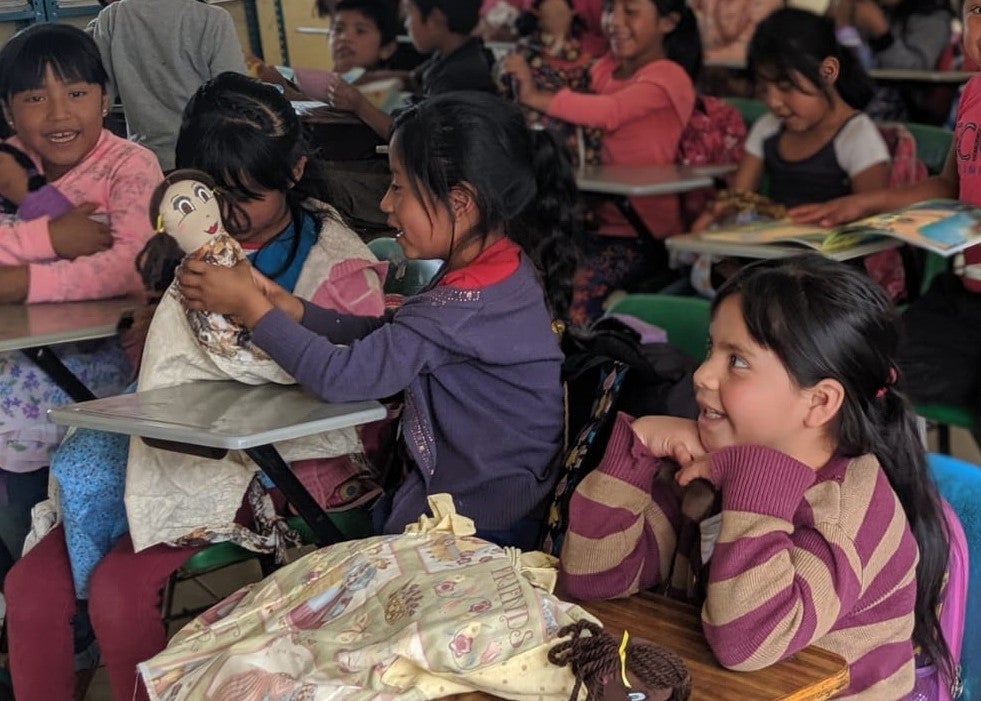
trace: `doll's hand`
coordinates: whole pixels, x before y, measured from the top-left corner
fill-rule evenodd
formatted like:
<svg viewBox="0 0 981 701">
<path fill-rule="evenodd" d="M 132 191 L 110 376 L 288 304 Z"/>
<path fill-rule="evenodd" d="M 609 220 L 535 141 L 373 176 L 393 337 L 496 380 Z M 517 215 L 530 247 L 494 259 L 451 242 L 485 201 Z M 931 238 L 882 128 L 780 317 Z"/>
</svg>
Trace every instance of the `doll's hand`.
<svg viewBox="0 0 981 701">
<path fill-rule="evenodd" d="M 10 153 L 0 152 L 0 196 L 15 204 L 20 204 L 28 192 L 28 173 Z"/>
<path fill-rule="evenodd" d="M 705 450 L 701 443 L 697 429 L 697 424 L 693 420 L 667 416 L 645 416 L 635 420 L 632 425 L 633 431 L 653 456 L 661 458 L 670 458 L 683 467 L 689 464 L 695 459 L 705 455 Z"/>
<path fill-rule="evenodd" d="M 48 230 L 53 250 L 59 258 L 70 260 L 108 249 L 112 246 L 113 242 L 109 226 L 105 223 L 92 219 L 91 216 L 98 206 L 93 203 L 85 203 L 48 222 Z"/>
<path fill-rule="evenodd" d="M 711 482 L 711 467 L 708 454 L 704 454 L 695 458 L 686 464 L 678 463 L 682 466 L 675 475 L 675 479 L 680 486 L 684 487 L 696 479 L 704 479 Z"/>
<path fill-rule="evenodd" d="M 176 276 L 184 299 L 184 305 L 187 309 L 225 314 L 236 317 L 241 323 L 250 329 L 272 308 L 272 304 L 257 286 L 251 274 L 252 267 L 248 261 L 244 260 L 231 267 L 218 266 L 201 261 L 186 260 Z"/>
<path fill-rule="evenodd" d="M 252 277 L 256 286 L 271 304 L 285 312 L 289 317 L 298 323 L 301 321 L 304 311 L 303 303 L 299 299 L 284 288 L 264 275 L 253 267 L 251 271 Z"/>
</svg>

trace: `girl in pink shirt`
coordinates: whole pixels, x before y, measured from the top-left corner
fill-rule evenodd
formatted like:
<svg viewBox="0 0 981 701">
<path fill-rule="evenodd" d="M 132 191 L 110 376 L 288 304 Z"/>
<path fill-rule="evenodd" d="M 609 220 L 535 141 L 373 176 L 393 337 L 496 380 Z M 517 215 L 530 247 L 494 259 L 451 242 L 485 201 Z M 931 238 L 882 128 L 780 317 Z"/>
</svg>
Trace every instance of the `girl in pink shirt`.
<svg viewBox="0 0 981 701">
<path fill-rule="evenodd" d="M 152 152 L 117 137 L 102 128 L 102 119 L 108 107 L 107 78 L 94 43 L 83 31 L 67 25 L 43 24 L 26 29 L 9 40 L 0 52 L 0 98 L 6 120 L 16 135 L 7 142 L 29 156 L 38 170 L 68 201 L 72 208 L 59 216 L 44 215 L 27 221 L 14 215 L 0 215 L 0 302 L 12 303 L 99 299 L 139 292 L 142 287 L 134 266 L 135 256 L 153 232 L 146 214 L 150 193 L 163 176 Z M 49 453 L 61 437 L 59 431 L 45 420 L 45 409 L 69 402 L 69 397 L 43 372 L 21 353 L 0 353 L 0 499 L 0 578 L 19 555 L 28 529 L 30 508 L 46 494 Z M 131 371 L 117 340 L 59 345 L 52 350 L 95 395 L 115 394 L 127 384 Z"/>
<path fill-rule="evenodd" d="M 514 76 L 518 102 L 569 123 L 603 129 L 602 162 L 619 165 L 668 165 L 675 161 L 681 134 L 691 115 L 696 101 L 693 80 L 701 65 L 701 45 L 694 15 L 682 0 L 613 0 L 605 5 L 601 23 L 610 45 L 610 52 L 593 65 L 590 76 L 593 94 L 575 92 L 567 88 L 553 92 L 536 88 L 528 63 L 514 53 L 503 60 L 503 70 Z M 642 275 L 647 267 L 635 232 L 612 205 L 600 210 L 600 235 L 589 238 L 586 245 L 586 269 L 578 273 L 571 320 L 581 323 L 602 314 L 600 302 L 612 290 Z M 631 198 L 631 204 L 654 237 L 663 238 L 682 231 L 678 198 L 674 195 Z"/>
</svg>

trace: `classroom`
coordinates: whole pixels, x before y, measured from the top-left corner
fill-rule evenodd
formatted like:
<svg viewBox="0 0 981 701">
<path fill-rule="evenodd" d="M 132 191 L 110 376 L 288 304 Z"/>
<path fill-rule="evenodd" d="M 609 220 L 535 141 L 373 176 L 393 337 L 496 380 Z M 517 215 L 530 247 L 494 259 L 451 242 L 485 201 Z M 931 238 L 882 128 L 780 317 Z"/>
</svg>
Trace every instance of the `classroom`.
<svg viewBox="0 0 981 701">
<path fill-rule="evenodd" d="M 981 0 L 0 0 L 0 701 L 367 699 L 946 701 L 981 697 L 981 438 Z"/>
</svg>

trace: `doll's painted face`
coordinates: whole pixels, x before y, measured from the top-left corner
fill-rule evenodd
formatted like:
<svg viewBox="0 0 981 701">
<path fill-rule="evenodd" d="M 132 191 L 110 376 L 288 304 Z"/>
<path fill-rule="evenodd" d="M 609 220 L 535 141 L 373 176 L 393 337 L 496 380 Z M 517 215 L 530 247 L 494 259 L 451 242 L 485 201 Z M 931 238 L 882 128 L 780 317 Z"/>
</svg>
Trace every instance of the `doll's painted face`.
<svg viewBox="0 0 981 701">
<path fill-rule="evenodd" d="M 181 180 L 168 187 L 160 203 L 160 215 L 165 231 L 176 239 L 182 250 L 188 253 L 195 251 L 217 234 L 224 231 L 221 218 L 220 208 L 212 190 L 203 183 L 195 180 Z"/>
<path fill-rule="evenodd" d="M 569 36 L 574 15 L 574 11 L 567 0 L 542 0 L 539 4 L 537 10 L 539 27 L 543 35 L 553 39 L 564 39 Z"/>
</svg>

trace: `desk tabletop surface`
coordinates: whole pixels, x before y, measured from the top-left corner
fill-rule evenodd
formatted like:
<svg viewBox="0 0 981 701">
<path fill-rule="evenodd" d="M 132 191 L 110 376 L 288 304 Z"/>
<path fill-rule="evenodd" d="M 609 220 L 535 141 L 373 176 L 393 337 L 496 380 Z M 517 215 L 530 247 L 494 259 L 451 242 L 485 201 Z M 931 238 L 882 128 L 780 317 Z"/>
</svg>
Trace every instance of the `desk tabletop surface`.
<svg viewBox="0 0 981 701">
<path fill-rule="evenodd" d="M 812 646 L 768 668 L 752 672 L 738 672 L 725 669 L 715 659 L 702 632 L 699 611 L 694 607 L 653 593 L 641 593 L 625 599 L 587 603 L 581 605 L 602 621 L 606 630 L 619 640 L 625 628 L 629 631 L 631 639 L 642 638 L 670 649 L 682 657 L 692 677 L 692 691 L 688 701 L 825 701 L 847 687 L 849 680 L 847 663 L 840 655 Z M 496 697 L 480 692 L 471 692 L 447 697 L 442 701 L 493 701 Z"/>
<path fill-rule="evenodd" d="M 140 303 L 135 298 L 120 298 L 116 299 L 78 302 L 0 305 L 0 353 L 28 348 L 112 337 L 116 335 L 118 322 L 123 315 L 136 309 Z"/>
<path fill-rule="evenodd" d="M 244 449 L 375 421 L 385 417 L 386 411 L 378 401 L 369 401 L 331 404 L 324 402 L 300 387 L 271 384 L 253 386 L 231 381 L 201 381 L 187 384 L 88 401 L 49 410 L 49 419 L 54 423 L 222 449 Z"/>
<path fill-rule="evenodd" d="M 877 81 L 930 83 L 941 84 L 959 84 L 967 82 L 976 73 L 968 71 L 944 70 L 925 70 L 894 68 L 873 68 L 868 71 L 870 77 Z"/>
<path fill-rule="evenodd" d="M 689 167 L 672 165 L 646 166 L 601 165 L 599 166 L 587 166 L 576 171 L 576 184 L 582 191 L 616 195 L 637 196 L 672 194 L 680 193 L 713 185 L 713 179 L 736 170 L 734 165 L 699 166 Z"/>
<path fill-rule="evenodd" d="M 664 239 L 669 250 L 757 259 L 768 259 L 783 258 L 816 251 L 806 246 L 790 244 L 750 244 L 708 240 L 704 239 L 697 234 L 685 234 Z M 885 237 L 859 244 L 843 250 L 822 253 L 827 257 L 839 261 L 850 260 L 888 249 L 902 246 L 903 242 L 895 238 Z"/>
</svg>

